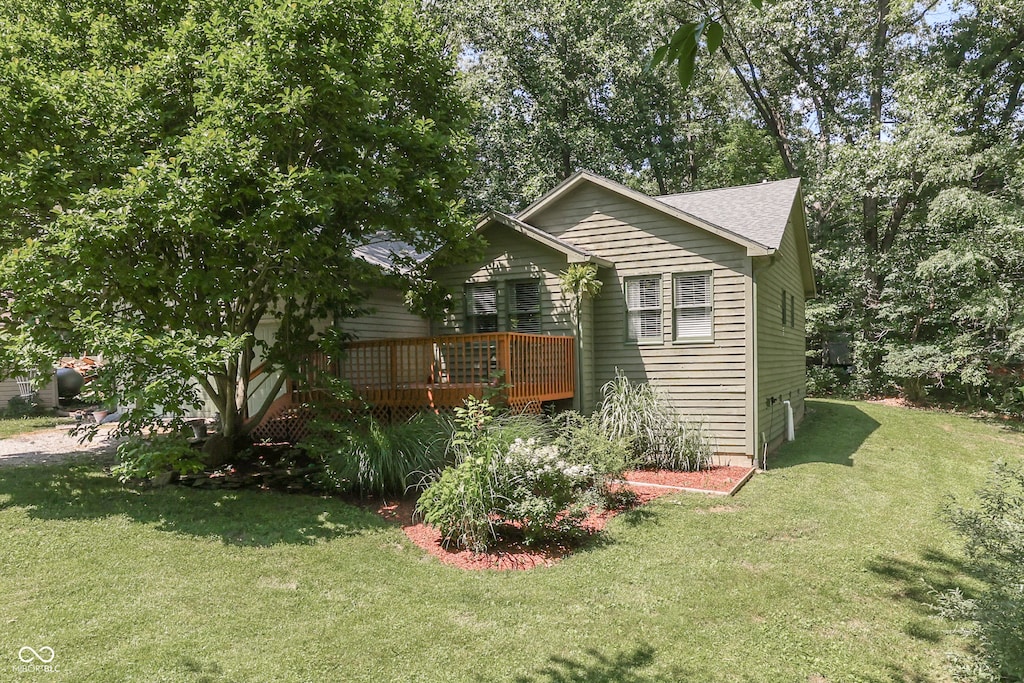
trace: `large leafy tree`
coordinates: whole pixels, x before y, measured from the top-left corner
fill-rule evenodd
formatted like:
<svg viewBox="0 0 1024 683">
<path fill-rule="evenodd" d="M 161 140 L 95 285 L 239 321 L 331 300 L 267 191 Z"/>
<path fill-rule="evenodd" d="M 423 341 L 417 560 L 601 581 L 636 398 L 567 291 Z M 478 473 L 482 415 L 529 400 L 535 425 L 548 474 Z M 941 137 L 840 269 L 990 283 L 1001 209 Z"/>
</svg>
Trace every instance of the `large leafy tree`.
<svg viewBox="0 0 1024 683">
<path fill-rule="evenodd" d="M 887 390 L 893 382 L 912 394 L 932 384 L 943 384 L 955 399 L 975 401 L 985 394 L 992 403 L 1006 405 L 1005 377 L 1019 382 L 1020 351 L 1014 343 L 1020 305 L 1013 293 L 1021 223 L 1018 173 L 1012 160 L 1020 155 L 1024 67 L 1019 48 L 1024 40 L 1017 3 L 968 2 L 955 5 L 893 3 L 888 0 L 717 0 L 680 0 L 673 8 L 677 28 L 652 57 L 653 63 L 670 62 L 683 83 L 696 83 L 703 71 L 725 64 L 741 86 L 788 173 L 805 177 L 821 298 L 810 307 L 810 333 L 817 338 L 839 331 L 853 333 L 860 390 Z"/>
<path fill-rule="evenodd" d="M 9 304 L 3 327 L 10 363 L 47 365 L 57 354 L 87 350 L 108 359 L 101 383 L 135 408 L 126 427 L 140 427 L 160 411 L 198 403 L 200 386 L 220 411 L 224 439 L 237 445 L 258 422 L 285 376 L 296 374 L 295 360 L 330 336 L 316 323 L 358 314 L 365 292 L 382 276 L 353 255 L 353 249 L 381 230 L 424 251 L 465 234 L 456 192 L 466 175 L 467 105 L 455 86 L 454 57 L 417 3 L 404 0 L 179 0 L 163 3 L 80 0 L 73 3 L 7 2 L 0 20 L 0 220 L 4 225 L 3 285 Z M 281 371 L 262 405 L 250 411 L 251 383 L 259 356 Z M 257 340 L 257 324 L 270 316 L 280 322 L 275 340 Z"/>
<path fill-rule="evenodd" d="M 672 75 L 647 68 L 650 54 L 666 21 L 667 1 L 613 0 L 547 0 L 531 3 L 502 0 L 484 4 L 470 0 L 440 0 L 434 10 L 451 24 L 469 96 L 482 104 L 472 126 L 480 165 L 467 185 L 467 196 L 476 208 L 518 209 L 579 169 L 588 169 L 655 195 L 736 182 L 756 182 L 782 174 L 781 164 L 771 154 L 773 143 L 756 121 L 752 124 L 739 90 L 724 81 L 729 73 L 721 68 L 704 72 L 685 93 Z"/>
</svg>

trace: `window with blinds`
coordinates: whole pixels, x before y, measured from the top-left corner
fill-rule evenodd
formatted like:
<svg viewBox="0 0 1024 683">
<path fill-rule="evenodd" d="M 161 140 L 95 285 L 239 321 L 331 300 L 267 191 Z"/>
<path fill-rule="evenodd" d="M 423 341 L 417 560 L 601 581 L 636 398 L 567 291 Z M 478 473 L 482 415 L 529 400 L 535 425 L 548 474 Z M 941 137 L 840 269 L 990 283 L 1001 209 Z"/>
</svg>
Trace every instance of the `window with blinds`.
<svg viewBox="0 0 1024 683">
<path fill-rule="evenodd" d="M 628 318 L 627 339 L 635 341 L 662 341 L 662 316 L 661 283 L 660 277 L 649 277 L 625 280 L 627 311 Z"/>
<path fill-rule="evenodd" d="M 538 280 L 529 280 L 509 283 L 508 290 L 510 328 L 514 331 L 525 333 L 541 333 L 541 319 L 540 284 Z"/>
<path fill-rule="evenodd" d="M 675 275 L 673 279 L 674 313 L 674 336 L 675 340 L 710 339 L 713 335 L 713 317 L 711 273 Z"/>
<path fill-rule="evenodd" d="M 484 284 L 472 284 L 466 286 L 466 308 L 467 328 L 470 332 L 479 333 L 498 332 L 498 319 L 497 286 L 491 282 Z"/>
</svg>

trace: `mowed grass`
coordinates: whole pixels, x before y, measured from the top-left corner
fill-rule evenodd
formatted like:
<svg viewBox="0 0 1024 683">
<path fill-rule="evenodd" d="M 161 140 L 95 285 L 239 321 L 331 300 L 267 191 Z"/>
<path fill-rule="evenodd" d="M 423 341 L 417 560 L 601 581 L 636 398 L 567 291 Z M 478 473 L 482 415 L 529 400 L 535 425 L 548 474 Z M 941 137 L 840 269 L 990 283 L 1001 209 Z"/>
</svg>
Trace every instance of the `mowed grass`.
<svg viewBox="0 0 1024 683">
<path fill-rule="evenodd" d="M 74 423 L 75 419 L 52 416 L 39 416 L 35 417 L 11 418 L 0 418 L 0 439 L 8 438 L 17 435 L 32 432 L 52 429 L 60 425 Z"/>
<path fill-rule="evenodd" d="M 602 540 L 554 567 L 524 572 L 466 572 L 441 565 L 376 516 L 333 499 L 249 491 L 217 492 L 170 488 L 140 492 L 123 488 L 93 466 L 0 468 L 0 680 L 147 681 L 568 681 L 947 681 L 945 653 L 962 646 L 931 611 L 929 587 L 981 589 L 965 576 L 957 541 L 936 516 L 948 495 L 971 496 L 995 458 L 1021 458 L 1024 435 L 956 416 L 860 403 L 814 401 L 796 442 L 786 445 L 734 499 L 677 494 L 615 519 Z M 57 674 L 15 674 L 19 647 L 53 647 Z"/>
</svg>

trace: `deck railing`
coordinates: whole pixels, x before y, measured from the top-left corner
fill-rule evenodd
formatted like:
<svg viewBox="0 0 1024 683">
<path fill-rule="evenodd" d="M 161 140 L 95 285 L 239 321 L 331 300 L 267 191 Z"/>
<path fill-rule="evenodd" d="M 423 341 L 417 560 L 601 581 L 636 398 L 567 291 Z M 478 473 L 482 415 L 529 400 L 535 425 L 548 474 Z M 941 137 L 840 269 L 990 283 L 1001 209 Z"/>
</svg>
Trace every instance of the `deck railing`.
<svg viewBox="0 0 1024 683">
<path fill-rule="evenodd" d="M 439 408 L 459 406 L 469 396 L 494 395 L 514 406 L 570 398 L 575 394 L 575 343 L 573 337 L 504 332 L 415 338 L 356 341 L 347 344 L 343 356 L 336 360 L 320 354 L 311 358 L 309 370 L 312 389 L 294 392 L 293 401 L 300 402 L 310 399 L 327 377 L 345 380 L 359 396 L 375 406 Z"/>
</svg>

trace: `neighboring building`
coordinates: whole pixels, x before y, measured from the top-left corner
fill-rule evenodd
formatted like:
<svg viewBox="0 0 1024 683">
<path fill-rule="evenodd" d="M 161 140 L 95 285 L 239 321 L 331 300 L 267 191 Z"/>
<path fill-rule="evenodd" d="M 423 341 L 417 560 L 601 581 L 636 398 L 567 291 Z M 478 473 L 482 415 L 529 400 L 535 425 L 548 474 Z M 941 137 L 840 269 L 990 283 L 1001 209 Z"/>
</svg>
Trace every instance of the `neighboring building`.
<svg viewBox="0 0 1024 683">
<path fill-rule="evenodd" d="M 593 409 L 601 388 L 619 369 L 632 380 L 653 383 L 684 417 L 703 421 L 716 438 L 719 454 L 747 461 L 785 436 L 787 400 L 798 423 L 804 415 L 805 381 L 804 301 L 815 294 L 799 179 L 652 198 L 596 175 L 580 172 L 513 217 L 491 212 L 476 227 L 488 244 L 482 257 L 474 262 L 435 269 L 435 279 L 463 297 L 443 319 L 429 323 L 406 312 L 397 293 L 377 292 L 376 314 L 351 322 L 345 327 L 359 338 L 338 370 L 371 400 L 390 406 L 451 405 L 470 391 L 510 384 L 511 401 L 572 399 L 582 411 Z M 603 286 L 598 297 L 583 302 L 577 339 L 571 303 L 561 290 L 559 275 L 571 263 L 594 263 Z M 382 242 L 365 248 L 364 259 L 386 265 L 388 251 L 402 251 L 403 244 Z"/>
<path fill-rule="evenodd" d="M 29 378 L 11 378 L 0 382 L 0 409 L 6 409 L 11 399 L 20 396 L 24 397 L 27 392 L 24 382 Z M 57 387 L 56 382 L 51 380 L 40 388 L 34 390 L 35 400 L 42 406 L 49 408 L 58 407 Z"/>
</svg>

